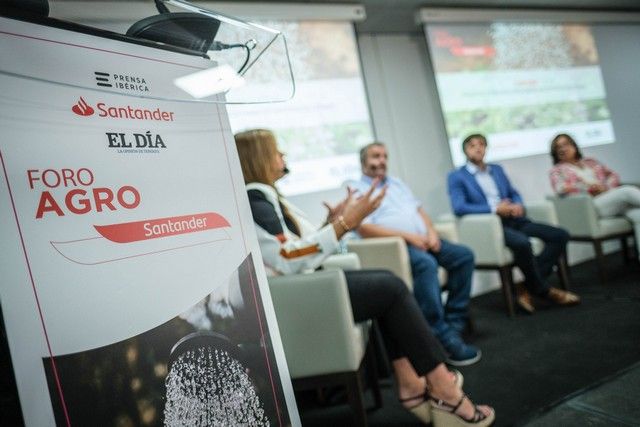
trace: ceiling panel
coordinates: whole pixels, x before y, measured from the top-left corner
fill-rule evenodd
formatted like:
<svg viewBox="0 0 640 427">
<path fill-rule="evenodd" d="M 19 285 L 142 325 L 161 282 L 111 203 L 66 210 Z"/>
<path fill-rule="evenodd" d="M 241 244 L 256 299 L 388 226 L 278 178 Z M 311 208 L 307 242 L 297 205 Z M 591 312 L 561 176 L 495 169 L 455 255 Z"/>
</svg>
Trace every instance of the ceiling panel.
<svg viewBox="0 0 640 427">
<path fill-rule="evenodd" d="M 398 33 L 417 32 L 421 31 L 419 27 L 415 22 L 415 12 L 422 7 L 451 7 L 516 9 L 520 8 L 529 9 L 574 9 L 582 11 L 589 10 L 628 11 L 640 12 L 640 0 L 485 0 L 440 0 L 436 1 L 420 0 L 302 0 L 291 3 L 359 3 L 365 6 L 368 18 L 363 22 L 357 24 L 358 32 L 377 33 Z M 284 3 L 281 1 L 270 0 L 260 3 Z M 236 2 L 255 2 L 255 0 L 232 0 Z M 153 10 L 152 0 L 145 0 L 150 6 L 150 10 Z M 49 3 L 62 2 L 65 0 L 53 0 Z M 128 0 L 115 0 L 124 3 Z M 85 0 L 89 3 L 94 0 Z"/>
</svg>

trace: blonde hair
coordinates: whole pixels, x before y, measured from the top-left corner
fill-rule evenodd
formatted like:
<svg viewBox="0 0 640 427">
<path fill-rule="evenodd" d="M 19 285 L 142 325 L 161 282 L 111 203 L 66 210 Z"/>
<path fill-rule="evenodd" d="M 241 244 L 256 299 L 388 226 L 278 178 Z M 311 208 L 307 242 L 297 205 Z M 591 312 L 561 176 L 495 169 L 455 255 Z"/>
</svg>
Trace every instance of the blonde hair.
<svg viewBox="0 0 640 427">
<path fill-rule="evenodd" d="M 257 182 L 273 186 L 276 178 L 272 169 L 272 161 L 278 153 L 277 145 L 275 135 L 270 130 L 262 129 L 254 129 L 238 133 L 234 136 L 244 178 L 245 183 Z"/>
<path fill-rule="evenodd" d="M 272 165 L 272 160 L 279 154 L 275 135 L 270 130 L 260 129 L 255 129 L 238 133 L 234 136 L 244 178 L 245 184 L 257 182 L 269 185 L 275 188 L 274 182 L 280 176 L 275 176 Z M 291 221 L 294 225 L 295 230 L 290 230 L 295 234 L 300 235 L 300 226 L 296 218 L 290 212 L 286 205 L 281 203 L 282 214 Z M 276 190 L 279 199 L 281 198 L 280 193 Z"/>
</svg>

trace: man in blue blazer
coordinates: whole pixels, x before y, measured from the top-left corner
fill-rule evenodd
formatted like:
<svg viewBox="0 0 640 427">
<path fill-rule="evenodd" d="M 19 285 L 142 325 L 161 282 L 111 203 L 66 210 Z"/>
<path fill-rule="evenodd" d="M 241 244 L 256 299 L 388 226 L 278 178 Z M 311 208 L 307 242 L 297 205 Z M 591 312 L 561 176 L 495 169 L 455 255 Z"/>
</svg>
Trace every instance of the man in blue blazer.
<svg viewBox="0 0 640 427">
<path fill-rule="evenodd" d="M 523 272 L 525 279 L 524 286 L 529 291 L 520 294 L 517 301 L 520 307 L 532 314 L 535 310 L 531 294 L 559 305 L 572 305 L 580 303 L 580 297 L 570 292 L 551 287 L 546 280 L 561 254 L 565 252 L 569 236 L 565 230 L 544 224 L 536 223 L 526 217 L 522 198 L 518 192 L 511 184 L 502 167 L 496 164 L 488 164 L 484 162 L 487 144 L 486 138 L 480 134 L 473 134 L 464 139 L 462 148 L 467 158 L 467 164 L 449 173 L 448 178 L 448 190 L 453 210 L 456 216 L 463 216 L 469 214 L 494 213 L 500 216 L 502 221 L 506 246 L 510 248 L 513 254 L 515 263 Z M 537 237 L 544 241 L 544 249 L 540 255 L 535 256 L 528 237 Z"/>
</svg>

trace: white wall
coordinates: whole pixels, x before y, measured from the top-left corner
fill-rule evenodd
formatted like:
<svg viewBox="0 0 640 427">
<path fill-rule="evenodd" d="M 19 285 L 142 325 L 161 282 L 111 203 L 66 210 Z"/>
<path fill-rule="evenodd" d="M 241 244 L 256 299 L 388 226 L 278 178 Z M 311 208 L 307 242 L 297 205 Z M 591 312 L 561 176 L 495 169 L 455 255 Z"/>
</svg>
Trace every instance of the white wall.
<svg viewBox="0 0 640 427">
<path fill-rule="evenodd" d="M 426 53 L 426 43 L 423 37 L 406 35 L 386 36 L 358 36 L 364 76 L 376 139 L 387 144 L 390 154 L 389 165 L 391 174 L 398 176 L 409 184 L 419 198 L 428 203 L 424 206 L 434 216 L 450 211 L 446 190 L 446 173 L 451 167 L 450 153 L 442 143 L 447 140 L 440 110 L 435 84 Z M 314 221 L 319 221 L 318 208 L 322 200 L 337 200 L 344 194 L 341 190 L 295 196 L 290 198 L 295 204 L 309 214 Z"/>
<path fill-rule="evenodd" d="M 361 34 L 358 38 L 375 131 L 378 139 L 387 143 L 390 153 L 390 172 L 406 181 L 423 202 L 428 212 L 435 217 L 451 211 L 446 190 L 446 175 L 453 167 L 450 157 L 442 114 L 440 110 L 434 76 L 427 53 L 426 38 L 420 34 Z M 640 58 L 640 25 L 601 25 L 594 28 L 617 143 L 583 150 L 584 155 L 596 157 L 620 173 L 625 182 L 640 182 L 640 137 L 640 74 L 636 71 Z M 552 191 L 546 174 L 551 165 L 549 155 L 538 155 L 501 162 L 526 201 L 530 202 L 544 199 Z M 586 245 L 571 244 L 569 249 L 570 261 L 576 262 L 592 255 L 592 249 Z M 497 275 L 484 273 L 480 275 L 475 288 L 476 293 L 497 286 Z M 547 146 L 550 141 L 540 141 Z"/>
<path fill-rule="evenodd" d="M 319 225 L 323 223 L 326 218 L 327 211 L 323 206 L 323 202 L 326 202 L 332 205 L 334 205 L 345 197 L 346 193 L 344 189 L 334 189 L 288 197 L 286 198 L 303 211 L 311 222 Z"/>
<path fill-rule="evenodd" d="M 403 179 L 413 190 L 417 197 L 424 201 L 426 210 L 434 217 L 450 211 L 449 202 L 446 192 L 446 173 L 453 167 L 446 143 L 447 139 L 433 75 L 427 54 L 425 38 L 418 35 L 361 35 L 359 41 L 364 74 L 369 97 L 374 128 L 378 139 L 387 144 L 390 154 L 390 173 Z"/>
<path fill-rule="evenodd" d="M 433 217 L 451 212 L 446 191 L 446 174 L 452 167 L 442 114 L 440 110 L 435 81 L 428 56 L 425 37 L 417 32 L 405 34 L 360 34 L 358 39 L 376 138 L 388 144 L 390 155 L 390 173 L 398 176 L 408 183 Z M 612 120 L 617 139 L 615 144 L 585 149 L 584 153 L 598 158 L 620 173 L 624 181 L 640 183 L 640 169 L 637 165 L 640 154 L 640 141 L 636 141 L 640 122 L 640 74 L 637 69 L 640 53 L 640 25 L 601 25 L 594 28 Z M 540 200 L 552 192 L 546 175 L 551 163 L 547 155 L 540 155 L 504 161 L 503 164 L 516 186 L 528 201 Z M 292 201 L 309 214 L 311 220 L 318 223 L 324 220 L 325 213 L 321 202 L 336 202 L 344 196 L 342 189 L 291 197 Z M 575 262 L 592 255 L 591 249 L 583 244 L 578 247 L 572 244 L 569 251 L 571 261 Z M 115 28 L 118 23 L 109 22 L 107 17 L 98 26 L 121 30 L 126 27 Z M 549 141 L 540 141 L 546 146 Z"/>
<path fill-rule="evenodd" d="M 358 38 L 364 75 L 376 137 L 387 144 L 390 152 L 390 173 L 398 176 L 408 183 L 433 217 L 451 212 L 446 189 L 446 175 L 453 167 L 450 156 L 442 114 L 440 110 L 435 81 L 427 51 L 426 39 L 420 34 L 361 34 Z M 598 158 L 620 173 L 624 181 L 640 183 L 640 141 L 636 140 L 640 132 L 640 73 L 635 72 L 640 55 L 640 25 L 601 25 L 594 28 L 608 101 L 617 142 L 613 144 L 585 149 L 584 154 Z M 531 202 L 544 199 L 552 191 L 546 174 L 551 165 L 549 155 L 537 155 L 502 162 L 513 182 L 526 200 Z M 318 208 L 323 200 L 336 201 L 343 195 L 340 190 L 297 196 L 292 200 L 318 222 L 322 220 L 324 212 Z M 473 293 L 480 293 L 498 286 L 498 276 L 493 273 L 478 273 Z M 572 243 L 569 248 L 570 262 L 574 263 L 594 256 L 590 245 Z M 608 249 L 615 249 L 615 241 Z M 550 141 L 540 141 L 546 146 Z"/>
<path fill-rule="evenodd" d="M 424 201 L 426 209 L 433 217 L 450 211 L 446 188 L 446 173 L 452 166 L 449 150 L 443 143 L 447 140 L 434 80 L 426 50 L 425 38 L 413 35 L 396 35 L 390 36 L 360 35 L 358 39 L 365 81 L 376 139 L 387 144 L 390 153 L 389 172 L 407 182 L 419 198 Z M 322 212 L 318 208 L 323 200 L 338 200 L 343 194 L 342 189 L 289 197 L 295 204 L 309 214 L 311 220 L 320 221 Z"/>
<path fill-rule="evenodd" d="M 408 182 L 433 215 L 450 211 L 446 190 L 445 175 L 452 167 L 442 114 L 439 107 L 435 80 L 428 57 L 425 38 L 421 35 L 387 35 L 365 34 L 358 37 L 375 130 L 378 138 L 389 145 L 392 172 Z M 620 173 L 624 181 L 640 182 L 640 168 L 638 164 L 640 153 L 640 76 L 636 69 L 640 60 L 640 25 L 604 25 L 593 28 L 601 59 L 601 65 L 617 143 L 584 149 L 583 154 L 596 157 Z M 551 165 L 549 155 L 536 155 L 502 162 L 514 183 L 528 201 L 540 200 L 552 192 L 546 174 Z M 550 141 L 540 141 L 547 147 Z"/>
</svg>

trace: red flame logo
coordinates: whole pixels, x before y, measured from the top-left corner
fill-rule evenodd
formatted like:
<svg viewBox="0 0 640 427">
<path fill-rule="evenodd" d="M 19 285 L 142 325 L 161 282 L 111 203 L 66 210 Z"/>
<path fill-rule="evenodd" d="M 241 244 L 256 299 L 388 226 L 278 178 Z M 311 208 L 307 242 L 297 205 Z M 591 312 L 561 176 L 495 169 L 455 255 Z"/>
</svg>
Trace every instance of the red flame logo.
<svg viewBox="0 0 640 427">
<path fill-rule="evenodd" d="M 73 105 L 72 110 L 75 114 L 83 116 L 89 116 L 93 114 L 94 114 L 94 110 L 81 96 L 78 101 L 77 104 Z"/>
</svg>

